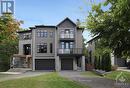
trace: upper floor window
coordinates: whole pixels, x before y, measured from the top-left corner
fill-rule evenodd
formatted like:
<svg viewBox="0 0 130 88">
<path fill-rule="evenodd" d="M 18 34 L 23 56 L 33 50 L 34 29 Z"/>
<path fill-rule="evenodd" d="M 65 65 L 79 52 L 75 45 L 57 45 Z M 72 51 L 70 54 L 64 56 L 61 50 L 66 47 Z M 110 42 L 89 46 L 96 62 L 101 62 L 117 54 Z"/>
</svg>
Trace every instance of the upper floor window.
<svg viewBox="0 0 130 88">
<path fill-rule="evenodd" d="M 53 34 L 53 32 L 50 32 L 50 36 L 51 38 L 54 37 Z"/>
<path fill-rule="evenodd" d="M 70 42 L 70 48 L 74 48 L 74 42 Z"/>
<path fill-rule="evenodd" d="M 23 35 L 23 39 L 31 39 L 31 33 L 24 33 Z"/>
<path fill-rule="evenodd" d="M 47 34 L 47 30 L 38 30 L 37 35 L 39 37 L 43 37 L 47 38 L 48 32 Z"/>
<path fill-rule="evenodd" d="M 44 44 L 38 44 L 37 47 L 37 52 L 40 53 L 47 53 L 47 43 L 42 43 Z"/>
<path fill-rule="evenodd" d="M 70 29 L 70 34 L 74 34 L 74 30 L 72 29 Z"/>
</svg>

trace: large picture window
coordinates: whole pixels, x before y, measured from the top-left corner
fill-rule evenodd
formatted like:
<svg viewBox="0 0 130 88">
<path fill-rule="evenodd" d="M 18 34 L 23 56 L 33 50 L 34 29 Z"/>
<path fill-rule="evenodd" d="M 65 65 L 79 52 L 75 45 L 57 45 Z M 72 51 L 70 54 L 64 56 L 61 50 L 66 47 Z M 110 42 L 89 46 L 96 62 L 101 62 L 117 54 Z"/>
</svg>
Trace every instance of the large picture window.
<svg viewBox="0 0 130 88">
<path fill-rule="evenodd" d="M 60 48 L 63 49 L 70 49 L 74 48 L 74 42 L 60 42 Z"/>
<path fill-rule="evenodd" d="M 43 44 L 38 44 L 37 47 L 37 52 L 40 53 L 47 53 L 47 43 L 41 43 Z"/>
</svg>

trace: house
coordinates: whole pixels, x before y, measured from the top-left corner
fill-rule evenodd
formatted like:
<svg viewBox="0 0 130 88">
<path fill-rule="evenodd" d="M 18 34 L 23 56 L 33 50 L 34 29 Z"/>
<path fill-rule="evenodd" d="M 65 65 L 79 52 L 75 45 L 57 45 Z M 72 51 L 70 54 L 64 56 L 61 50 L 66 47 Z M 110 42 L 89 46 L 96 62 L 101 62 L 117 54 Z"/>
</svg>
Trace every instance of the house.
<svg viewBox="0 0 130 88">
<path fill-rule="evenodd" d="M 68 18 L 66 18 L 57 25 L 55 26 L 37 25 L 34 27 L 30 27 L 30 30 L 19 31 L 18 33 L 19 35 L 19 52 L 18 54 L 14 54 L 14 56 L 12 60 L 12 63 L 13 67 L 20 68 L 31 68 L 33 71 L 38 70 L 53 70 L 57 71 L 66 70 L 79 70 L 85 71 L 85 58 L 83 55 L 82 49 L 83 47 L 82 43 L 83 37 L 82 35 L 83 29 L 78 27 L 77 26 L 75 23 Z"/>
<path fill-rule="evenodd" d="M 99 37 L 97 36 L 93 38 L 88 41 L 87 40 L 88 45 L 87 50 L 88 48 L 88 53 L 89 59 L 88 59 L 90 63 L 93 63 L 94 65 L 94 58 L 95 60 L 94 52 L 96 47 L 97 41 L 98 43 Z M 119 67 L 126 67 L 126 60 L 122 58 L 117 58 L 112 52 L 110 56 L 111 56 L 111 64 L 112 66 L 117 65 Z"/>
</svg>

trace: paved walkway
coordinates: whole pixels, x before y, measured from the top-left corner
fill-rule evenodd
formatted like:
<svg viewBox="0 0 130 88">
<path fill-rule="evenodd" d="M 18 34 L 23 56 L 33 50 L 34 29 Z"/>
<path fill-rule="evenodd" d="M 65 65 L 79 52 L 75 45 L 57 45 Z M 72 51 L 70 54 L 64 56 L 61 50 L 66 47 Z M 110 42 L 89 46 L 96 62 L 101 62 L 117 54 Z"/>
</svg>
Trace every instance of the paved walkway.
<svg viewBox="0 0 130 88">
<path fill-rule="evenodd" d="M 30 77 L 42 75 L 49 73 L 51 72 L 47 72 L 41 71 L 42 72 L 38 71 L 40 72 L 35 72 L 29 71 L 31 72 L 27 72 L 19 74 L 9 74 L 11 75 L 7 74 L 0 74 L 0 82 L 3 81 L 15 79 L 27 77 Z"/>
<path fill-rule="evenodd" d="M 81 75 L 81 72 L 66 71 L 65 71 L 60 72 L 59 73 L 62 77 L 66 77 L 72 80 L 79 82 L 88 86 L 91 88 L 114 88 L 114 83 L 116 82 L 108 79 L 107 79 L 99 77 L 88 77 Z"/>
<path fill-rule="evenodd" d="M 118 67 L 117 71 L 118 70 L 130 72 L 130 69 L 127 69 L 127 67 Z"/>
</svg>

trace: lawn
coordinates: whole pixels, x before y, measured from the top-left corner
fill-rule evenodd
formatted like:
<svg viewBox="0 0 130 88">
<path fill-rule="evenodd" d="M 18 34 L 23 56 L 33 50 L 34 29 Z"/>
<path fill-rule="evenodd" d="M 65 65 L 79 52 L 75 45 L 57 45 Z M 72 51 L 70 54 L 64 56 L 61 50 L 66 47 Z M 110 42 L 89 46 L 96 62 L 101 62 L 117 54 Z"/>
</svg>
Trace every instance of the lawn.
<svg viewBox="0 0 130 88">
<path fill-rule="evenodd" d="M 112 71 L 111 73 L 105 74 L 105 76 L 104 77 L 109 79 L 116 80 L 116 77 L 122 72 L 124 72 L 122 73 L 126 76 L 124 77 L 127 77 L 128 82 L 130 82 L 130 72 L 123 71 Z"/>
<path fill-rule="evenodd" d="M 11 80 L 0 82 L 0 88 L 87 88 L 87 87 L 76 82 L 69 80 L 65 78 L 60 77 L 57 73 L 51 73 L 49 74 L 44 75 L 33 77 L 31 77 L 19 79 Z"/>
<path fill-rule="evenodd" d="M 13 75 L 1 74 L 0 75 L 0 80 L 11 76 Z"/>
</svg>

